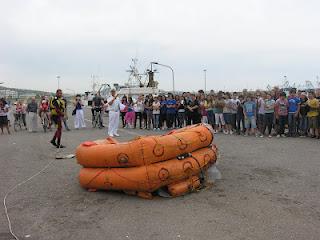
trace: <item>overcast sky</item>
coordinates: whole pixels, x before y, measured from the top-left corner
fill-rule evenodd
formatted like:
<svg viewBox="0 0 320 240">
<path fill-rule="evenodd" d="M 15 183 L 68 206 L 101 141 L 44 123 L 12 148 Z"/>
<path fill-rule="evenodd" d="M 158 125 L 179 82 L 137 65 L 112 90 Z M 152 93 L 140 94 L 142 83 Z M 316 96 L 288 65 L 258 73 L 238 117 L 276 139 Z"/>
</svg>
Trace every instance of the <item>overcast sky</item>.
<svg viewBox="0 0 320 240">
<path fill-rule="evenodd" d="M 139 67 L 142 72 L 151 60 L 172 66 L 175 70 L 176 88 L 183 90 L 195 90 L 204 87 L 203 69 L 207 69 L 207 89 L 232 90 L 246 88 L 263 88 L 267 86 L 282 83 L 285 74 L 290 82 L 302 83 L 306 80 L 315 81 L 320 72 L 320 0 L 227 0 L 223 1 L 211 0 L 164 0 L 160 1 L 144 0 L 25 0 L 0 0 L 0 82 L 4 81 L 6 86 L 48 90 L 54 91 L 57 87 L 56 75 L 61 75 L 61 85 L 63 89 L 71 89 L 80 92 L 90 89 L 92 74 L 98 75 L 102 82 L 112 83 L 117 82 L 123 84 L 128 78 L 127 70 L 132 57 L 139 58 Z M 159 72 L 156 76 L 161 89 L 171 89 L 171 74 L 167 68 L 158 68 Z"/>
</svg>

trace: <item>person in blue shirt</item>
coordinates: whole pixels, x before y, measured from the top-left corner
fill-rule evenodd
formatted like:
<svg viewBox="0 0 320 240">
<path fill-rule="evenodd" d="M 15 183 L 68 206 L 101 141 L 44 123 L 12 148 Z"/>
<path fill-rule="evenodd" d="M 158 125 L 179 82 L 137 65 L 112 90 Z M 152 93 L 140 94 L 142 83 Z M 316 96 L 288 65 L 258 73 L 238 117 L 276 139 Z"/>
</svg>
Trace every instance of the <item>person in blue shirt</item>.
<svg viewBox="0 0 320 240">
<path fill-rule="evenodd" d="M 289 103 L 288 112 L 288 119 L 289 131 L 288 136 L 291 137 L 296 137 L 298 132 L 297 125 L 298 127 L 298 118 L 300 110 L 300 106 L 301 100 L 296 95 L 296 91 L 295 89 L 291 89 L 290 92 L 290 94 L 288 98 L 288 105 Z"/>
<path fill-rule="evenodd" d="M 173 128 L 173 124 L 175 119 L 176 111 L 176 104 L 177 104 L 175 99 L 173 99 L 173 96 L 170 92 L 166 101 L 167 113 L 167 125 L 168 129 L 172 129 Z"/>
<path fill-rule="evenodd" d="M 250 132 L 250 128 L 252 132 L 252 133 L 256 135 L 257 136 L 256 116 L 257 112 L 256 110 L 257 108 L 256 103 L 253 97 L 252 96 L 248 96 L 246 101 L 243 106 L 243 112 L 245 119 L 245 123 L 246 131 L 245 136 L 247 136 Z"/>
</svg>

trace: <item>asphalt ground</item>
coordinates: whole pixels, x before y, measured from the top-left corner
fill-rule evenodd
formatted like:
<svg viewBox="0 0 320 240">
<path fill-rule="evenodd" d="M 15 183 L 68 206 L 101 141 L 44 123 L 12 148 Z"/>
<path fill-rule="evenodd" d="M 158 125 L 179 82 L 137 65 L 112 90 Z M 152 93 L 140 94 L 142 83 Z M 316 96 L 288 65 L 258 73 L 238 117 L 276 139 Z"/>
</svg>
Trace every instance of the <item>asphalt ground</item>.
<svg viewBox="0 0 320 240">
<path fill-rule="evenodd" d="M 58 239 L 96 240 L 115 239 L 149 240 L 156 239 L 224 239 L 256 239 L 299 239 L 318 240 L 320 235 L 320 142 L 314 139 L 288 138 L 284 139 L 215 135 L 215 142 L 219 149 L 220 154 L 218 166 L 223 178 L 215 183 L 213 187 L 202 191 L 171 199 L 157 197 L 152 200 L 147 200 L 117 192 L 88 192 L 80 187 L 77 179 L 80 168 L 75 159 L 54 160 L 58 151 L 48 143 L 54 132 L 44 133 L 39 126 L 39 131 L 35 133 L 20 131 L 9 136 L 5 134 L 0 136 L 0 198 L 3 199 L 5 195 L 12 187 L 36 173 L 51 162 L 48 168 L 42 173 L 10 194 L 7 199 L 8 209 L 14 231 L 20 239 L 37 239 L 41 240 Z M 102 139 L 106 137 L 106 129 L 92 129 L 91 124 L 87 121 L 87 129 L 63 131 L 63 143 L 68 147 L 58 154 L 74 153 L 75 148 L 82 142 L 88 140 Z M 154 131 L 128 129 L 120 129 L 118 141 L 125 141 L 140 135 L 152 135 Z M 3 206 L 1 205 L 0 218 L 0 240 L 14 239 L 10 236 Z M 71 118 L 68 125 L 74 125 Z M 88 110 L 86 114 L 88 120 L 90 115 Z"/>
</svg>

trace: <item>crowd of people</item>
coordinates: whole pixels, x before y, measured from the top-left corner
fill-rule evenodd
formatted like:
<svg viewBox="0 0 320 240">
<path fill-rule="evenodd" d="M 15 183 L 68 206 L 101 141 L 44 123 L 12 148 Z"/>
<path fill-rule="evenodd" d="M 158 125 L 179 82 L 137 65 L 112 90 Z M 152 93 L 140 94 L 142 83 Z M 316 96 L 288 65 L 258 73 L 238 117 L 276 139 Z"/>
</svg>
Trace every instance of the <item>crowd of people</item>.
<svg viewBox="0 0 320 240">
<path fill-rule="evenodd" d="M 0 125 L 2 135 L 5 128 L 10 135 L 10 127 L 17 121 L 21 119 L 22 127 L 30 132 L 36 132 L 38 127 L 38 120 L 40 120 L 43 125 L 45 117 L 47 121 L 47 129 L 51 130 L 51 128 L 54 123 L 55 117 L 57 114 L 54 107 L 55 101 L 56 96 L 50 97 L 46 96 L 42 96 L 38 102 L 35 97 L 31 97 L 30 101 L 27 103 L 21 100 L 18 100 L 12 103 L 4 98 L 0 98 Z M 77 129 L 87 127 L 84 120 L 83 105 L 80 95 L 76 95 L 74 102 L 73 100 L 74 109 L 72 113 L 74 116 L 74 128 Z M 70 131 L 67 121 L 68 117 L 67 111 L 65 111 L 62 121 L 66 130 Z M 67 101 L 61 96 L 64 105 L 65 110 L 67 106 Z"/>
<path fill-rule="evenodd" d="M 223 91 L 205 93 L 201 89 L 197 93 L 185 92 L 179 94 L 141 95 L 134 99 L 130 96 L 118 96 L 115 90 L 111 91 L 111 96 L 105 99 L 98 94 L 94 98 L 92 104 L 93 119 L 98 111 L 100 126 L 104 128 L 102 115 L 106 110 L 109 114 L 108 136 L 118 136 L 117 129 L 120 121 L 123 128 L 137 128 L 157 131 L 178 128 L 193 124 L 204 123 L 212 125 L 215 133 L 232 134 L 247 136 L 252 135 L 259 137 L 298 137 L 304 137 L 319 138 L 320 128 L 320 90 L 314 91 L 297 91 L 293 88 L 287 92 L 275 89 L 271 91 L 239 92 L 228 93 Z M 60 114 L 54 105 L 57 97 L 63 104 L 63 113 L 60 118 L 66 129 L 70 130 L 67 124 L 68 115 L 66 109 L 67 102 L 60 94 L 52 98 L 44 97 L 38 103 L 34 97 L 27 105 L 20 101 L 16 102 L 14 114 L 15 118 L 21 116 L 24 127 L 27 128 L 26 115 L 28 115 L 29 123 L 29 131 L 35 131 L 37 124 L 37 118 L 43 119 L 47 115 L 50 129 L 53 123 L 57 124 L 56 116 Z M 84 116 L 84 105 L 79 94 L 73 102 L 74 127 L 77 129 L 86 127 Z M 0 125 L 2 134 L 5 127 L 10 134 L 8 115 L 9 106 L 5 99 L 0 99 Z"/>
<path fill-rule="evenodd" d="M 178 128 L 193 124 L 201 123 L 206 123 L 211 124 L 214 129 L 215 133 L 234 134 L 246 136 L 251 135 L 258 137 L 262 137 L 266 136 L 271 137 L 275 136 L 280 137 L 306 137 L 319 138 L 320 126 L 320 110 L 319 105 L 320 95 L 320 91 L 296 91 L 296 89 L 292 89 L 287 93 L 276 88 L 274 91 L 238 92 L 231 93 L 219 91 L 219 92 L 210 91 L 207 95 L 201 90 L 196 93 L 185 92 L 181 94 L 171 94 L 155 96 L 151 95 L 141 95 L 134 101 L 131 97 L 123 96 L 121 100 L 121 119 L 123 128 L 140 128 L 158 130 Z"/>
</svg>

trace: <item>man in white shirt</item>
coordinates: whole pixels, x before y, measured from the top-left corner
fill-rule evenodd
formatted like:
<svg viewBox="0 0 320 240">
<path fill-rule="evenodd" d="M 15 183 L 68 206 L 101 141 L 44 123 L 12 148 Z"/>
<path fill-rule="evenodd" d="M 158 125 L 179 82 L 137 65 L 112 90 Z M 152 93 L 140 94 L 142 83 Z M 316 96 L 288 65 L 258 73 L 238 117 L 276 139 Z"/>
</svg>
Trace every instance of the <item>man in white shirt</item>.
<svg viewBox="0 0 320 240">
<path fill-rule="evenodd" d="M 116 91 L 117 90 L 113 89 L 111 91 L 111 96 L 107 99 L 107 103 L 109 112 L 109 119 L 108 130 L 108 134 L 110 137 L 119 136 L 118 132 L 117 134 L 119 124 L 120 112 L 120 101 L 116 93 Z"/>
</svg>

